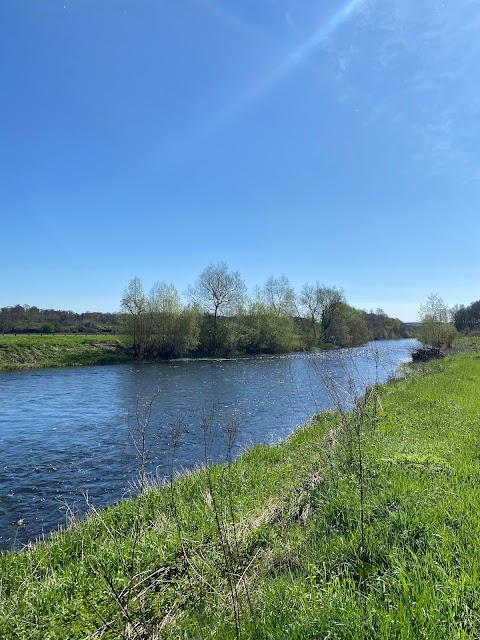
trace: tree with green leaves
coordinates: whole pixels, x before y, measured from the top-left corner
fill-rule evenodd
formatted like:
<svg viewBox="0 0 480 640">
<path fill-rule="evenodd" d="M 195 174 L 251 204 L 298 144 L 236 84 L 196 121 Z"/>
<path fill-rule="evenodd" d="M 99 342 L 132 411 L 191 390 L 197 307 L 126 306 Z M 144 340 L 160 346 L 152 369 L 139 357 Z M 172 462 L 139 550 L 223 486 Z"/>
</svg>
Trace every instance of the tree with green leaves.
<svg viewBox="0 0 480 640">
<path fill-rule="evenodd" d="M 198 311 L 191 307 L 183 308 L 178 292 L 174 285 L 163 282 L 156 282 L 152 288 L 147 299 L 148 317 L 148 327 L 150 350 L 155 357 L 170 358 L 179 356 L 195 349 L 198 344 Z"/>
<path fill-rule="evenodd" d="M 251 325 L 256 327 L 259 331 L 258 338 L 262 345 L 261 352 L 268 353 L 278 353 L 291 351 L 299 347 L 294 318 L 296 310 L 295 292 L 287 277 L 283 274 L 278 277 L 270 276 L 262 286 L 255 289 L 255 301 L 250 305 L 251 319 Z"/>
<path fill-rule="evenodd" d="M 326 334 L 326 341 L 341 347 L 348 347 L 359 346 L 369 341 L 370 335 L 365 319 L 362 313 L 344 302 L 338 302 L 330 312 L 330 319 L 328 328 Z"/>
<path fill-rule="evenodd" d="M 148 338 L 147 325 L 147 301 L 140 278 L 134 277 L 124 291 L 121 301 L 121 310 L 125 333 L 131 338 L 134 358 L 143 357 Z"/>
<path fill-rule="evenodd" d="M 452 316 L 456 329 L 461 332 L 476 331 L 480 330 L 480 300 L 472 303 L 466 307 L 463 305 L 456 305 L 452 310 Z"/>
<path fill-rule="evenodd" d="M 322 285 L 320 289 L 321 303 L 320 312 L 321 320 L 320 318 L 321 332 L 320 338 L 321 342 L 329 342 L 329 337 L 328 335 L 331 330 L 335 321 L 340 315 L 336 313 L 338 305 L 346 304 L 346 299 L 343 290 L 335 287 L 328 287 Z"/>
<path fill-rule="evenodd" d="M 252 301 L 246 310 L 241 313 L 239 318 L 240 330 L 240 336 L 239 346 L 244 353 L 254 354 L 259 353 L 284 353 L 293 351 L 299 348 L 298 340 L 294 330 L 293 316 L 286 314 L 277 315 L 273 308 L 258 301 Z"/>
<path fill-rule="evenodd" d="M 450 321 L 450 309 L 443 299 L 437 293 L 429 295 L 425 303 L 421 305 L 419 310 L 420 326 L 418 337 L 423 343 L 437 348 L 446 347 L 451 347 L 456 336 L 456 332 L 455 328 Z"/>
</svg>

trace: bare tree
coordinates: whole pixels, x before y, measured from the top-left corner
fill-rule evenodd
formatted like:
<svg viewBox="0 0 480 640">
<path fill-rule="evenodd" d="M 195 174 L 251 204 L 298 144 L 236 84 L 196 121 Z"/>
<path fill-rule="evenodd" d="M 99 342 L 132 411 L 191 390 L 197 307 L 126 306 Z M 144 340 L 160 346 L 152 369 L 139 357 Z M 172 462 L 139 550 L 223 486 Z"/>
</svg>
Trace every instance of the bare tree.
<svg viewBox="0 0 480 640">
<path fill-rule="evenodd" d="M 216 265 L 211 264 L 204 269 L 193 286 L 188 286 L 187 295 L 193 303 L 198 305 L 203 311 L 212 316 L 213 323 L 210 341 L 210 350 L 213 354 L 217 350 L 218 320 L 219 316 L 229 316 L 235 313 L 244 302 L 246 296 L 247 288 L 238 271 L 230 271 L 226 262 L 221 262 Z"/>
<path fill-rule="evenodd" d="M 277 316 L 284 315 L 295 315 L 295 294 L 294 290 L 286 276 L 283 274 L 277 278 L 270 276 L 262 287 L 256 289 L 256 297 L 267 307 L 272 309 Z"/>
<path fill-rule="evenodd" d="M 320 327 L 322 334 L 322 339 L 324 339 L 332 322 L 334 312 L 337 305 L 342 302 L 345 302 L 343 291 L 333 287 L 328 287 L 316 281 L 315 284 L 305 283 L 302 288 L 298 299 L 299 309 L 302 315 L 310 319 L 314 342 L 317 343 L 320 338 L 318 328 Z"/>
<path fill-rule="evenodd" d="M 302 287 L 298 299 L 298 305 L 300 314 L 310 319 L 310 328 L 312 336 L 313 344 L 317 346 L 318 340 L 317 322 L 318 324 L 321 320 L 323 307 L 322 286 L 318 281 L 313 285 L 306 282 Z"/>
<path fill-rule="evenodd" d="M 121 301 L 121 313 L 124 314 L 124 321 L 127 334 L 131 336 L 133 344 L 134 357 L 141 357 L 145 345 L 146 335 L 146 321 L 147 301 L 140 278 L 134 277 L 124 291 Z"/>
</svg>

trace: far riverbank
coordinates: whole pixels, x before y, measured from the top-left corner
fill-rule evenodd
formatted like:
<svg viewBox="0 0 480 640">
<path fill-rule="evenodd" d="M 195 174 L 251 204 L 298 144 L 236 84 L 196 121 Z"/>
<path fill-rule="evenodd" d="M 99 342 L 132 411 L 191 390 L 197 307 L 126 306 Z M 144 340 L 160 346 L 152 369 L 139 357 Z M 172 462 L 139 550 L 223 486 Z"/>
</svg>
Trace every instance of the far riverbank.
<svg viewBox="0 0 480 640">
<path fill-rule="evenodd" d="M 12 334 L 0 335 L 0 371 L 88 365 L 100 365 L 130 362 L 132 358 L 126 351 L 123 336 L 115 335 L 69 335 L 47 334 L 40 335 Z"/>
<path fill-rule="evenodd" d="M 127 339 L 124 335 L 101 334 L 2 334 L 0 338 L 0 371 L 11 371 L 78 366 L 86 366 L 122 364 L 140 361 L 133 356 L 131 349 L 127 345 Z M 205 354 L 190 354 L 181 358 L 161 360 L 156 361 L 173 361 L 179 362 L 187 360 L 204 361 L 227 360 L 234 358 L 262 356 L 263 357 L 282 355 L 277 353 L 260 353 L 258 354 L 239 354 L 226 357 L 209 356 Z M 341 347 L 331 344 L 326 344 L 321 348 L 312 351 L 323 351 L 336 350 Z M 156 360 L 147 359 L 142 362 L 152 362 Z"/>
</svg>

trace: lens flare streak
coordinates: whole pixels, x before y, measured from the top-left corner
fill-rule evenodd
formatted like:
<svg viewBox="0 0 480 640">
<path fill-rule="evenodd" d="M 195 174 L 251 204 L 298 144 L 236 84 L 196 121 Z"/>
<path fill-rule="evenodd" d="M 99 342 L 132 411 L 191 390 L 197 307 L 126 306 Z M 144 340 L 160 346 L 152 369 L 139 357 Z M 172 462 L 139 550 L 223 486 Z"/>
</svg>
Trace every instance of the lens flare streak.
<svg viewBox="0 0 480 640">
<path fill-rule="evenodd" d="M 294 50 L 274 69 L 268 74 L 261 78 L 252 86 L 235 100 L 228 104 L 211 119 L 209 128 L 215 128 L 227 122 L 270 91 L 284 78 L 294 71 L 297 67 L 308 60 L 320 45 L 351 17 L 354 13 L 366 0 L 351 0 L 338 11 L 325 23 L 321 25 L 315 32 Z"/>
</svg>

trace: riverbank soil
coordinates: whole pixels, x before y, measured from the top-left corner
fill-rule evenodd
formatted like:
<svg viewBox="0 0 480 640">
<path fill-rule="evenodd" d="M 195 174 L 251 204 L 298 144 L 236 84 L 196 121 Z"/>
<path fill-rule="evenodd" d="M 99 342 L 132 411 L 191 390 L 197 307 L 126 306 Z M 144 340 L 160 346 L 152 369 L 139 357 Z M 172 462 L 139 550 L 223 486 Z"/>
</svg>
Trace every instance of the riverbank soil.
<svg viewBox="0 0 480 640">
<path fill-rule="evenodd" d="M 81 365 L 92 365 L 111 364 L 130 361 L 131 357 L 126 354 L 122 336 L 100 335 L 57 335 L 53 334 L 35 335 L 14 335 L 6 334 L 0 336 L 0 371 Z"/>
<path fill-rule="evenodd" d="M 480 555 L 479 551 L 480 459 L 480 353 L 462 354 L 412 367 L 408 377 L 368 391 L 361 400 L 352 389 L 352 412 L 333 411 L 322 414 L 278 446 L 256 446 L 231 463 L 227 444 L 225 465 L 203 468 L 99 513 L 48 540 L 23 551 L 0 556 L 0 636 L 11 639 L 80 638 L 184 638 L 359 639 L 472 639 L 480 636 Z M 205 419 L 206 460 L 208 464 L 208 434 L 213 425 Z M 234 437 L 235 423 L 226 429 L 227 441 Z"/>
</svg>

